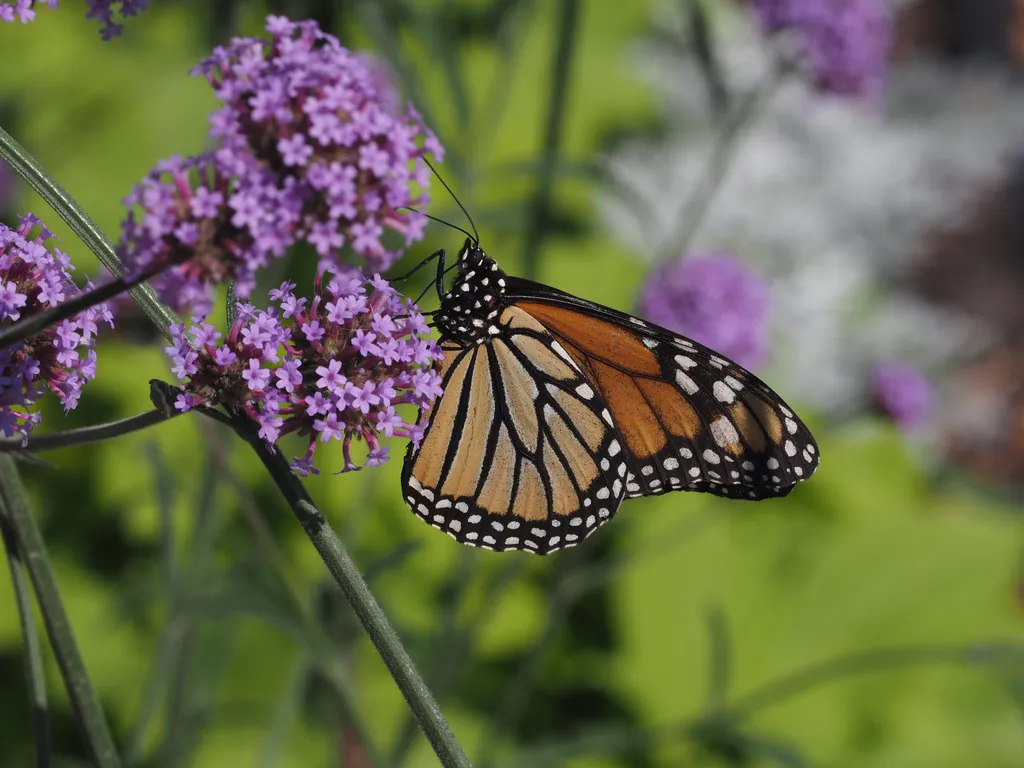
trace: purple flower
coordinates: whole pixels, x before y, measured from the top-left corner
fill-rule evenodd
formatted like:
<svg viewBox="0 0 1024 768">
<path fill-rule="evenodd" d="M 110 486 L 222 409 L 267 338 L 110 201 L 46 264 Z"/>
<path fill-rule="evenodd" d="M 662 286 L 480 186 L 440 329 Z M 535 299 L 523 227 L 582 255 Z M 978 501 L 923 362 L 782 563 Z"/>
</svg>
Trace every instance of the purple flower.
<svg viewBox="0 0 1024 768">
<path fill-rule="evenodd" d="M 115 17 L 118 13 L 125 19 L 142 11 L 147 7 L 149 0 L 87 0 L 88 10 L 85 18 L 99 20 L 103 25 L 100 31 L 102 39 L 108 40 L 123 33 L 123 25 L 116 23 Z M 35 19 L 34 0 L 14 0 L 13 6 L 10 2 L 0 2 L 0 21 L 11 22 L 17 20 L 26 23 Z M 51 9 L 59 8 L 59 0 L 46 0 L 47 6 Z"/>
<path fill-rule="evenodd" d="M 874 98 L 878 96 L 885 81 L 889 55 L 894 35 L 892 14 L 884 0 L 750 0 L 753 12 L 766 35 L 789 31 L 794 35 L 805 63 L 818 89 L 835 95 Z"/>
<path fill-rule="evenodd" d="M 93 349 L 98 323 L 104 321 L 113 326 L 112 316 L 105 305 L 98 305 L 42 331 L 20 343 L 0 350 L 0 431 L 9 438 L 17 434 L 25 436 L 38 425 L 41 416 L 31 408 L 48 389 L 56 394 L 67 412 L 77 406 L 84 384 L 96 376 L 96 355 Z M 81 291 L 70 276 L 71 265 L 67 255 L 55 248 L 47 249 L 46 242 L 54 237 L 43 224 L 38 235 L 30 239 L 31 230 L 42 223 L 34 215 L 27 214 L 21 217 L 17 230 L 0 224 L 0 328 L 12 325 L 17 320 L 30 317 L 55 303 L 79 295 Z"/>
<path fill-rule="evenodd" d="M 234 279 L 238 296 L 247 297 L 255 282 L 255 272 L 266 264 L 270 254 L 259 245 L 276 225 L 268 212 L 258 208 L 244 219 L 244 225 L 235 223 L 239 197 L 246 201 L 245 192 L 212 153 L 186 159 L 176 156 L 158 164 L 150 174 L 138 184 L 124 202 L 130 209 L 123 224 L 118 250 L 123 261 L 135 272 L 166 265 L 168 269 L 150 280 L 162 299 L 177 311 L 193 310 L 197 314 L 209 314 L 213 303 L 212 286 Z M 185 232 L 194 232 L 195 237 L 181 238 Z"/>
<path fill-rule="evenodd" d="M 918 369 L 898 361 L 889 360 L 879 363 L 873 371 L 870 383 L 870 387 L 875 406 L 880 412 L 888 416 L 902 429 L 912 430 L 926 424 L 932 413 L 935 403 L 935 393 L 933 385 Z"/>
<path fill-rule="evenodd" d="M 755 367 L 766 358 L 768 350 L 768 323 L 769 296 L 766 286 L 733 255 L 726 253 L 711 253 L 680 258 L 660 266 L 648 278 L 642 290 L 639 301 L 640 313 L 654 322 L 685 335 L 749 368 Z"/>
<path fill-rule="evenodd" d="M 380 446 L 379 434 L 419 440 L 422 433 L 395 410 L 398 405 L 427 406 L 440 394 L 440 379 L 433 367 L 441 356 L 439 347 L 424 336 L 425 323 L 414 303 L 402 298 L 379 276 L 369 281 L 359 272 L 343 276 L 319 275 L 310 300 L 295 297 L 293 284 L 286 283 L 270 292 L 276 306 L 264 311 L 249 307 L 240 308 L 235 325 L 223 338 L 213 332 L 203 318 L 196 318 L 190 328 L 174 326 L 172 344 L 167 349 L 175 372 L 184 382 L 185 398 L 179 400 L 178 408 L 220 405 L 233 414 L 250 416 L 260 427 L 260 436 L 270 444 L 282 435 L 296 433 L 308 440 L 305 456 L 295 458 L 292 467 L 303 476 L 317 471 L 312 463 L 319 446 L 341 440 L 345 471 L 359 468 L 352 455 L 352 441 L 365 440 L 369 453 L 364 465 L 373 467 L 387 459 L 387 450 Z M 341 305 L 351 310 L 338 314 Z"/>
<path fill-rule="evenodd" d="M 269 210 L 282 226 L 278 233 L 284 246 L 303 238 L 317 247 L 323 269 L 340 266 L 337 251 L 346 243 L 373 271 L 386 269 L 409 243 L 422 238 L 423 218 L 399 209 L 427 203 L 426 193 L 413 193 L 413 187 L 425 188 L 429 175 L 422 158 L 428 152 L 443 160 L 443 148 L 412 107 L 399 111 L 394 88 L 382 78 L 381 68 L 364 55 L 352 53 L 311 21 L 294 23 L 283 17 L 269 16 L 265 27 L 273 39 L 237 38 L 226 47 L 219 47 L 192 72 L 208 79 L 223 106 L 211 116 L 211 135 L 219 144 L 217 159 L 242 179 L 252 175 L 251 194 L 235 201 L 236 227 L 253 227 L 251 218 Z M 402 237 L 391 250 L 382 240 L 389 229 Z"/>
</svg>

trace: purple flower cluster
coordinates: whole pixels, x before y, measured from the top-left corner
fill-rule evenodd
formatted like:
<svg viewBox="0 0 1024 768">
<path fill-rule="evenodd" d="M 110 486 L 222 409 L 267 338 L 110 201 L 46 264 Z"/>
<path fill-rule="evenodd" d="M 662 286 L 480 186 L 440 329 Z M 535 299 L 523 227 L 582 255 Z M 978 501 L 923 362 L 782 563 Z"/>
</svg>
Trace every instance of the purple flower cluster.
<svg viewBox="0 0 1024 768">
<path fill-rule="evenodd" d="M 221 405 L 234 414 L 246 414 L 259 424 L 259 435 L 270 444 L 291 431 L 308 438 L 307 451 L 291 465 L 300 475 L 319 472 L 312 464 L 318 443 L 341 440 L 345 471 L 358 468 L 351 455 L 352 439 L 365 439 L 370 451 L 364 465 L 373 467 L 387 460 L 387 448 L 380 445 L 379 434 L 409 438 L 418 443 L 422 436 L 419 427 L 405 422 L 395 409 L 400 405 L 428 406 L 440 393 L 440 379 L 433 366 L 441 357 L 440 347 L 425 337 L 429 328 L 412 302 L 399 296 L 379 274 L 368 282 L 361 273 L 318 275 L 312 300 L 294 295 L 294 284 L 286 283 L 270 293 L 275 306 L 263 312 L 245 304 L 240 305 L 237 320 L 225 339 L 205 318 L 195 318 L 191 327 L 175 326 L 173 345 L 167 348 L 176 375 L 186 384 L 175 405 L 183 412 L 198 406 Z"/>
<path fill-rule="evenodd" d="M 96 354 L 94 348 L 98 323 L 103 320 L 113 326 L 113 317 L 105 305 L 98 305 L 42 331 L 22 342 L 0 350 L 0 432 L 9 437 L 19 434 L 26 436 L 40 422 L 40 414 L 31 408 L 48 389 L 56 394 L 67 411 L 76 407 L 84 384 L 96 375 Z M 0 329 L 78 295 L 81 291 L 70 277 L 71 263 L 66 254 L 55 248 L 48 250 L 44 243 L 54 237 L 44 225 L 36 237 L 30 238 L 31 229 L 42 223 L 35 216 L 27 214 L 20 218 L 19 226 L 15 231 L 0 223 Z"/>
<path fill-rule="evenodd" d="M 875 406 L 880 412 L 888 416 L 902 429 L 911 430 L 918 428 L 927 423 L 933 411 L 935 403 L 935 392 L 932 384 L 918 369 L 901 362 L 889 360 L 879 363 L 873 372 L 870 383 L 871 391 Z"/>
<path fill-rule="evenodd" d="M 768 351 L 768 322 L 769 297 L 767 287 L 731 253 L 713 253 L 685 257 L 666 263 L 652 272 L 642 289 L 638 304 L 641 315 L 657 323 L 691 338 L 723 354 L 748 368 L 755 367 L 765 359 Z"/>
<path fill-rule="evenodd" d="M 257 271 L 301 240 L 311 245 L 320 256 L 320 270 L 335 269 L 352 260 L 376 272 L 388 268 L 408 245 L 422 238 L 426 218 L 399 209 L 427 203 L 426 193 L 413 194 L 413 188 L 426 189 L 430 173 L 422 158 L 427 152 L 442 160 L 444 149 L 411 106 L 399 114 L 393 88 L 362 56 L 350 52 L 311 21 L 299 23 L 271 15 L 266 26 L 273 39 L 237 38 L 226 48 L 219 47 L 194 70 L 207 78 L 224 105 L 211 115 L 211 134 L 218 146 L 210 154 L 188 160 L 176 158 L 160 165 L 125 201 L 143 211 L 126 219 L 121 244 L 122 256 L 134 269 L 170 260 L 175 264 L 158 288 L 166 301 L 178 309 L 192 305 L 199 314 L 208 311 L 211 285 L 230 278 L 236 281 L 236 295 L 248 297 Z M 384 244 L 387 230 L 397 234 L 390 248 Z M 193 251 L 199 264 L 179 263 Z M 342 258 L 343 248 L 355 255 Z"/>
<path fill-rule="evenodd" d="M 273 202 L 265 199 L 263 208 L 245 213 L 231 206 L 238 196 L 246 194 L 245 180 L 237 181 L 229 177 L 211 153 L 189 158 L 173 157 L 160 163 L 124 200 L 130 210 L 123 224 L 118 256 L 136 272 L 161 264 L 175 265 L 150 280 L 166 303 L 179 312 L 189 309 L 200 314 L 208 314 L 212 307 L 211 285 L 235 280 L 237 296 L 248 296 L 254 286 L 256 269 L 266 265 L 268 252 L 257 246 L 253 233 L 261 221 L 272 219 Z"/>
<path fill-rule="evenodd" d="M 115 17 L 119 14 L 121 18 L 126 19 L 146 9 L 150 0 L 87 0 L 88 10 L 85 18 L 99 20 L 103 25 L 100 32 L 103 39 L 108 40 L 123 33 L 123 26 L 115 21 Z M 9 2 L 0 3 L 0 21 L 12 22 L 16 20 L 27 23 L 35 19 L 34 6 L 37 0 L 16 0 L 12 6 Z M 47 7 L 54 9 L 59 8 L 59 0 L 46 0 Z"/>
<path fill-rule="evenodd" d="M 885 0 L 750 0 L 752 9 L 762 29 L 768 34 L 791 32 L 795 35 L 801 54 L 818 88 L 834 95 L 874 98 L 879 95 L 884 84 L 894 34 L 892 14 Z"/>
</svg>

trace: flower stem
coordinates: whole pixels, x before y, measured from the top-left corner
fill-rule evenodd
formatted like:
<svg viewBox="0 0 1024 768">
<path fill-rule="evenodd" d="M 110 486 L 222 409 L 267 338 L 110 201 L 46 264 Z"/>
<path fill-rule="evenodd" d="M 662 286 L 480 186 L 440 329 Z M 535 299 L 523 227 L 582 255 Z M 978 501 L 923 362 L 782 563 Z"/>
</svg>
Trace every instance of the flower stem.
<svg viewBox="0 0 1024 768">
<path fill-rule="evenodd" d="M 55 434 L 31 436 L 25 441 L 19 438 L 0 439 L 0 452 L 40 452 L 102 441 L 138 431 L 163 422 L 181 412 L 168 413 L 157 409 L 112 422 L 69 430 Z"/>
<path fill-rule="evenodd" d="M 0 350 L 23 341 L 41 331 L 118 295 L 162 271 L 172 265 L 166 264 L 156 269 L 149 270 L 138 276 L 131 278 L 121 277 L 92 289 L 71 299 L 29 316 L 0 331 Z"/>
<path fill-rule="evenodd" d="M 84 210 L 43 168 L 36 158 L 29 153 L 9 134 L 0 127 L 0 155 L 61 217 L 104 266 L 116 277 L 120 277 L 125 271 L 117 256 L 112 241 L 92 220 Z M 160 302 L 156 294 L 150 286 L 143 284 L 130 288 L 129 293 L 153 322 L 167 336 L 170 325 L 179 320 L 173 312 Z"/>
<path fill-rule="evenodd" d="M 41 649 L 33 611 L 31 593 L 25 570 L 25 564 L 16 542 L 16 538 L 9 520 L 9 514 L 2 498 L 0 498 L 0 530 L 5 548 L 18 610 L 24 648 L 26 671 L 26 682 L 32 709 L 32 717 L 37 759 L 36 764 L 40 768 L 48 768 L 52 761 L 52 748 L 50 722 L 48 710 L 45 676 Z"/>
<path fill-rule="evenodd" d="M 558 19 L 558 41 L 553 66 L 551 91 L 549 100 L 542 160 L 539 168 L 537 188 L 531 207 L 524 241 L 523 262 L 524 277 L 534 280 L 537 275 L 540 247 L 548 226 L 554 180 L 557 168 L 562 129 L 567 106 L 567 91 L 575 41 L 579 7 L 579 0 L 560 0 Z"/>
<path fill-rule="evenodd" d="M 790 70 L 785 64 L 775 63 L 762 77 L 760 81 L 745 95 L 722 126 L 713 151 L 708 160 L 695 187 L 685 202 L 678 218 L 679 226 L 666 240 L 666 244 L 660 249 L 659 260 L 666 261 L 685 253 L 699 232 L 709 210 L 737 156 L 741 140 L 763 112 Z"/>
<path fill-rule="evenodd" d="M 100 702 L 90 680 L 59 593 L 54 573 L 48 558 L 42 536 L 29 505 L 27 495 L 13 458 L 5 454 L 0 454 L 0 495 L 8 511 L 10 524 L 18 549 L 22 554 L 29 573 L 52 647 L 65 684 L 72 707 L 83 734 L 87 750 L 93 763 L 100 768 L 118 768 L 121 763 Z"/>
<path fill-rule="evenodd" d="M 429 741 L 444 768 L 467 768 L 471 766 L 442 713 L 432 693 L 420 675 L 403 645 L 339 538 L 313 503 L 301 482 L 293 473 L 279 451 L 267 448 L 248 422 L 234 422 L 235 430 L 252 446 L 349 602 L 404 697 L 417 722 Z"/>
</svg>

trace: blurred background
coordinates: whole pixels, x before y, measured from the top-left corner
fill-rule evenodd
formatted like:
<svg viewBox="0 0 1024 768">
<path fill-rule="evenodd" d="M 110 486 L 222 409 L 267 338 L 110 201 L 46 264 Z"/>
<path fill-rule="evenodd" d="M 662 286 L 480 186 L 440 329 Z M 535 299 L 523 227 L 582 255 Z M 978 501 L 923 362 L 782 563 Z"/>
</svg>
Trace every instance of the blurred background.
<svg viewBox="0 0 1024 768">
<path fill-rule="evenodd" d="M 307 487 L 357 558 L 476 766 L 652 766 L 1014 767 L 1024 765 L 1024 171 L 1024 3 L 1014 0 L 898 1 L 887 69 L 864 99 L 827 93 L 802 74 L 779 77 L 770 62 L 790 40 L 766 40 L 746 3 L 730 0 L 387 0 L 157 1 L 106 44 L 75 1 L 28 24 L 0 24 L 0 120 L 115 239 L 129 190 L 160 158 L 203 150 L 213 101 L 207 84 L 187 73 L 216 44 L 260 30 L 267 12 L 317 20 L 350 48 L 370 52 L 397 92 L 414 102 L 450 153 L 440 171 L 475 218 L 486 250 L 507 270 L 626 311 L 675 307 L 683 331 L 702 295 L 758 338 L 754 369 L 803 414 L 822 447 L 821 470 L 785 500 L 748 505 L 688 493 L 631 501 L 584 546 L 544 558 L 463 548 L 413 518 L 399 494 L 400 462 L 340 476 L 341 456 Z M 437 762 L 317 555 L 248 450 L 200 419 L 185 417 L 116 441 L 45 455 L 50 465 L 24 468 L 79 642 L 126 758 L 138 766 L 431 766 Z M 99 423 L 148 410 L 148 379 L 171 379 L 160 339 L 125 305 L 117 330 L 100 337 L 98 376 L 68 419 L 50 402 L 42 431 Z M 6 570 L 0 576 L 0 766 L 30 765 L 33 748 L 17 616 Z M 726 253 L 767 300 L 754 317 L 686 275 L 692 259 L 723 259 Z M 51 223 L 82 274 L 97 264 L 53 214 L 0 164 L 0 206 L 6 221 L 27 208 Z M 55 664 L 49 678 L 63 765 L 84 765 L 84 755 Z M 398 268 L 462 241 L 455 232 L 433 224 Z M 299 253 L 266 282 L 311 275 L 315 259 Z M 435 183 L 430 213 L 462 225 L 459 210 Z M 658 276 L 682 274 L 677 295 Z"/>
</svg>

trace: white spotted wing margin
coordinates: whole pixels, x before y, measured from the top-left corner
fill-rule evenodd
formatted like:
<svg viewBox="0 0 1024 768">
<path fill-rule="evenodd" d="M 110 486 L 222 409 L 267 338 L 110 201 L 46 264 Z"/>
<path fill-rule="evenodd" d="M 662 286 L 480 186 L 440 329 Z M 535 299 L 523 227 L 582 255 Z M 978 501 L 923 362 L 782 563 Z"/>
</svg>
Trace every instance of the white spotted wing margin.
<svg viewBox="0 0 1024 768">
<path fill-rule="evenodd" d="M 577 545 L 613 516 L 626 493 L 627 459 L 607 406 L 568 354 L 543 327 L 523 311 L 510 306 L 502 311 L 492 334 L 475 344 L 463 348 L 449 341 L 442 345 L 446 356 L 442 365 L 443 395 L 420 416 L 426 432 L 418 448 L 409 447 L 403 470 L 403 494 L 408 504 L 424 521 L 462 543 L 497 551 L 516 550 L 542 554 Z"/>
<path fill-rule="evenodd" d="M 572 310 L 574 327 L 555 328 L 539 313 L 536 319 L 580 361 L 593 385 L 611 403 L 613 420 L 624 439 L 628 458 L 627 499 L 679 490 L 707 492 L 736 499 L 759 500 L 785 496 L 817 470 L 819 450 L 809 430 L 777 393 L 747 369 L 703 346 L 663 327 L 536 283 L 512 277 L 507 297 L 538 309 L 538 304 Z M 586 337 L 588 318 L 593 327 L 608 323 L 629 333 L 650 355 L 648 370 L 625 361 L 620 346 L 587 347 L 572 336 Z M 613 370 L 629 377 L 634 397 L 613 397 L 599 371 Z M 662 381 L 686 400 L 686 406 L 658 407 L 657 397 L 650 397 L 653 382 Z M 630 424 L 655 423 L 643 429 L 649 450 L 641 450 L 636 440 L 630 447 Z"/>
</svg>

